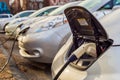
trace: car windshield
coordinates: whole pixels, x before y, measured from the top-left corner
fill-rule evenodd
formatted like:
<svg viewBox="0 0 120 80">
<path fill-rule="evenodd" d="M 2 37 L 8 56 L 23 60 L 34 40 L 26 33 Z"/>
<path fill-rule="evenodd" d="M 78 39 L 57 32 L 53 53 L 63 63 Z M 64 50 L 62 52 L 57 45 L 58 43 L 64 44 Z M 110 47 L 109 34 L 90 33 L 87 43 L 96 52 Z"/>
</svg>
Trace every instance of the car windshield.
<svg viewBox="0 0 120 80">
<path fill-rule="evenodd" d="M 39 10 L 30 15 L 29 17 L 36 17 L 48 14 L 57 8 L 59 7 L 57 6 L 53 6 L 49 7 L 46 7 Z"/>
<path fill-rule="evenodd" d="M 15 18 L 26 17 L 33 13 L 35 11 L 25 11 L 18 13 L 11 18 Z"/>
<path fill-rule="evenodd" d="M 54 16 L 55 15 L 62 14 L 66 8 L 73 6 L 74 6 L 80 3 L 82 1 L 75 1 L 77 2 L 72 2 L 68 3 L 65 5 L 60 7 L 48 14 L 48 16 Z"/>
</svg>

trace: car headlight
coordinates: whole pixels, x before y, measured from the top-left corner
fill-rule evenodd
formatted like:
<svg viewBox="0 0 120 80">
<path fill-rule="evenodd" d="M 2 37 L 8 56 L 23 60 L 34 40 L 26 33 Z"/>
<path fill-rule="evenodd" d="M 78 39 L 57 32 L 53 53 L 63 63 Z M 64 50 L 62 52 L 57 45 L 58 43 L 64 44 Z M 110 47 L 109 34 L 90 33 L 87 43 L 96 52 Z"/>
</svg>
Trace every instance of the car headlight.
<svg viewBox="0 0 120 80">
<path fill-rule="evenodd" d="M 25 20 L 17 20 L 13 22 L 10 23 L 13 24 L 17 24 Z"/>
<path fill-rule="evenodd" d="M 28 31 L 30 27 L 25 27 L 21 29 L 19 33 L 19 34 L 23 34 L 27 32 Z"/>
</svg>

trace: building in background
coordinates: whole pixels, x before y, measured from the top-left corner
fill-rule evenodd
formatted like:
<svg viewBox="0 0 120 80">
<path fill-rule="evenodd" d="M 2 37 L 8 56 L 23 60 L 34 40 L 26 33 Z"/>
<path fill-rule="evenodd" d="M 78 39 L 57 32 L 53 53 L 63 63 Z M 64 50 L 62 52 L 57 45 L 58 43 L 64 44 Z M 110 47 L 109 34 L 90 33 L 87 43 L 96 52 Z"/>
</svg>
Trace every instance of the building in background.
<svg viewBox="0 0 120 80">
<path fill-rule="evenodd" d="M 70 1 L 68 0 L 50 0 L 50 5 L 62 5 Z"/>
<path fill-rule="evenodd" d="M 0 2 L 5 2 L 3 3 L 2 4 L 6 3 L 8 10 L 8 12 L 10 8 L 10 12 L 13 14 L 15 14 L 21 11 L 26 10 L 36 10 L 46 6 L 57 5 L 62 5 L 68 2 L 74 1 L 78 1 L 76 0 L 0 0 Z M 0 4 L 1 9 L 0 7 L 1 10 L 4 9 L 6 9 L 6 6 L 3 7 L 5 8 L 3 8 L 1 4 Z"/>
<path fill-rule="evenodd" d="M 0 0 L 0 2 L 5 2 L 8 8 L 9 8 L 9 0 Z"/>
<path fill-rule="evenodd" d="M 44 6 L 48 6 L 57 5 L 63 5 L 69 2 L 76 1 L 80 1 L 78 0 L 44 0 Z"/>
<path fill-rule="evenodd" d="M 20 4 L 20 0 L 9 0 L 10 10 L 12 14 L 15 14 L 21 11 L 22 11 Z"/>
<path fill-rule="evenodd" d="M 43 7 L 43 0 L 9 0 L 9 2 L 10 8 L 13 14 L 14 14 L 18 12 L 25 10 L 35 10 L 39 9 Z"/>
<path fill-rule="evenodd" d="M 34 10 L 39 9 L 43 7 L 43 0 L 29 0 L 28 6 L 29 5 L 28 7 L 31 9 L 36 9 Z"/>
</svg>

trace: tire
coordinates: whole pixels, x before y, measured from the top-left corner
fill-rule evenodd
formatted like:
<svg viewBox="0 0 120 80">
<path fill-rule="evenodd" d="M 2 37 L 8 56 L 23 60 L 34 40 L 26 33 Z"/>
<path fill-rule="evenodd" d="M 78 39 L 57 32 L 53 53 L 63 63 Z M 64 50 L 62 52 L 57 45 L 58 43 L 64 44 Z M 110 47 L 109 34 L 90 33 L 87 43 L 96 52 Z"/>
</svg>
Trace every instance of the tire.
<svg viewBox="0 0 120 80">
<path fill-rule="evenodd" d="M 6 23 L 3 28 L 4 33 L 5 31 L 5 27 L 10 23 Z"/>
</svg>

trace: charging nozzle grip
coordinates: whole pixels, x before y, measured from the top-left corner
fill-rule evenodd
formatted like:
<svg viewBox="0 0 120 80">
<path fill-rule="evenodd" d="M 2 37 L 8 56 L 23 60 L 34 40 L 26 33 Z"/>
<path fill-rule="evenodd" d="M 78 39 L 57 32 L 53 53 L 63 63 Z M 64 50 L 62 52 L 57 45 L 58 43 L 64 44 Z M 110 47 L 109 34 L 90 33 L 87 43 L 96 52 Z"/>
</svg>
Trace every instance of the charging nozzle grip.
<svg viewBox="0 0 120 80">
<path fill-rule="evenodd" d="M 86 43 L 82 44 L 79 48 L 75 50 L 69 58 L 69 61 L 72 62 L 81 57 L 84 53 L 91 54 L 92 53 L 89 49 L 92 47 L 96 48 L 96 47 L 95 43 Z M 93 50 L 92 48 L 91 50 Z"/>
</svg>

